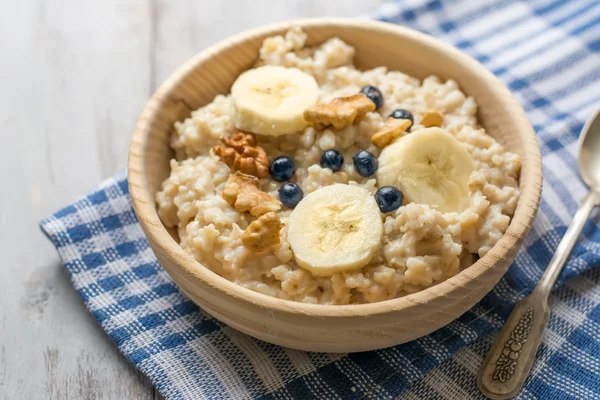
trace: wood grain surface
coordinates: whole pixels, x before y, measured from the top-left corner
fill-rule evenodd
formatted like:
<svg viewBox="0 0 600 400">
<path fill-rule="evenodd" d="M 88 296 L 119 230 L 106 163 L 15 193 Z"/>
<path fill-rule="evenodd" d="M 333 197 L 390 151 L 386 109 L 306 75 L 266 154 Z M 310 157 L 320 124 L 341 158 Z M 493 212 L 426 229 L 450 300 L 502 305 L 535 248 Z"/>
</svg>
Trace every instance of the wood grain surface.
<svg viewBox="0 0 600 400">
<path fill-rule="evenodd" d="M 381 2 L 377 0 L 198 1 L 194 0 L 28 0 L 17 2 L 1 0 L 0 27 L 0 125 L 4 145 L 0 147 L 0 168 L 4 189 L 0 197 L 0 250 L 4 256 L 0 272 L 0 400 L 29 399 L 149 399 L 160 398 L 146 379 L 127 363 L 87 311 L 60 264 L 54 249 L 37 228 L 39 220 L 96 186 L 102 179 L 125 167 L 129 143 L 136 119 L 156 87 L 184 61 L 211 44 L 232 34 L 266 23 L 295 18 L 319 16 L 357 16 L 365 13 Z"/>
</svg>

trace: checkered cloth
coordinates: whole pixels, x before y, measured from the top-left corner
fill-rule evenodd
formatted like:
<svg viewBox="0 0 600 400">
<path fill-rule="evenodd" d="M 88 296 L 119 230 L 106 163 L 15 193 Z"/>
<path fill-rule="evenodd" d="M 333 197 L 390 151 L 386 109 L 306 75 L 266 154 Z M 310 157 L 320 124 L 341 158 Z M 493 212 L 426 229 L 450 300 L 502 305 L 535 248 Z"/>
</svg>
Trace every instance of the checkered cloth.
<svg viewBox="0 0 600 400">
<path fill-rule="evenodd" d="M 100 188 L 41 222 L 41 227 L 56 247 L 75 286 L 90 311 L 127 359 L 148 376 L 167 399 L 294 398 L 348 399 L 369 398 L 479 398 L 475 375 L 494 337 L 516 301 L 529 293 L 543 272 L 586 190 L 576 171 L 577 137 L 585 120 L 600 101 L 600 3 L 594 0 L 470 1 L 407 0 L 383 5 L 373 17 L 416 28 L 457 46 L 479 60 L 505 82 L 523 106 L 538 134 L 543 156 L 545 184 L 540 211 L 531 232 L 510 271 L 483 301 L 451 324 L 419 340 L 384 350 L 349 354 L 320 354 L 291 350 L 255 340 L 209 317 L 181 293 L 157 262 L 133 213 L 124 172 L 108 180 Z M 600 399 L 600 270 L 590 269 L 600 263 L 600 220 L 594 214 L 586 226 L 551 299 L 552 316 L 531 375 L 518 398 L 571 399 Z"/>
</svg>

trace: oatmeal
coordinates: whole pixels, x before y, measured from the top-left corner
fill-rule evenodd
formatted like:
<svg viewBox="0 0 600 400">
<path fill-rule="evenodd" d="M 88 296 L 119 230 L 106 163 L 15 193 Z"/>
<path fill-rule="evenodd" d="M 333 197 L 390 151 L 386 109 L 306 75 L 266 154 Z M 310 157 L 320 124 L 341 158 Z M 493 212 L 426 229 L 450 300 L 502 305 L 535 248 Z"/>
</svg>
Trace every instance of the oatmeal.
<svg viewBox="0 0 600 400">
<path fill-rule="evenodd" d="M 422 80 L 382 67 L 362 72 L 353 66 L 354 48 L 335 37 L 316 47 L 305 47 L 306 35 L 296 27 L 284 35 L 265 39 L 254 68 L 239 76 L 230 95 L 218 95 L 211 103 L 193 112 L 190 118 L 177 122 L 170 142 L 176 157 L 171 162 L 171 173 L 156 196 L 159 216 L 166 226 L 176 228 L 182 248 L 204 266 L 240 286 L 277 298 L 317 304 L 344 304 L 377 302 L 419 291 L 455 275 L 487 253 L 504 234 L 517 205 L 520 162 L 518 155 L 506 151 L 477 124 L 475 99 L 466 96 L 452 79 L 444 82 L 433 75 Z"/>
</svg>

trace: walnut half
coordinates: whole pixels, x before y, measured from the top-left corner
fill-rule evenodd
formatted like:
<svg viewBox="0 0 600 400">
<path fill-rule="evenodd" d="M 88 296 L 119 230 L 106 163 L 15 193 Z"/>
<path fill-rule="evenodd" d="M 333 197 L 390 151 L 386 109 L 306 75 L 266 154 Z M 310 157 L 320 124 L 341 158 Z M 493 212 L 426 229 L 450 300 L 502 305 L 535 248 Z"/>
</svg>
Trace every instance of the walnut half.
<svg viewBox="0 0 600 400">
<path fill-rule="evenodd" d="M 253 252 L 261 252 L 267 249 L 271 246 L 280 243 L 280 238 L 279 233 L 282 226 L 279 216 L 276 212 L 268 212 L 249 224 L 249 225 L 242 234 L 241 239 L 244 245 Z"/>
<path fill-rule="evenodd" d="M 412 124 L 411 120 L 405 119 L 397 119 L 390 117 L 386 120 L 384 127 L 374 134 L 371 138 L 372 143 L 379 148 L 383 148 L 391 143 L 396 139 L 402 135 Z"/>
<path fill-rule="evenodd" d="M 265 177 L 269 175 L 269 160 L 263 148 L 257 145 L 254 135 L 248 133 L 240 132 L 230 136 L 226 136 L 221 139 L 225 146 L 218 145 L 213 147 L 213 152 L 218 156 L 231 168 L 256 177 L 261 178 Z"/>
<path fill-rule="evenodd" d="M 361 93 L 350 96 L 336 98 L 327 104 L 316 104 L 307 108 L 304 112 L 304 117 L 308 125 L 319 131 L 323 130 L 329 126 L 333 126 L 336 129 L 342 129 L 348 125 L 359 123 L 367 113 L 375 110 L 375 103 Z"/>
<path fill-rule="evenodd" d="M 281 207 L 281 203 L 266 192 L 259 190 L 259 180 L 255 176 L 249 175 L 237 171 L 230 176 L 223 190 L 222 197 L 226 201 L 239 212 L 248 212 L 253 216 L 259 216 L 267 213 L 271 211 L 278 211 Z"/>
</svg>

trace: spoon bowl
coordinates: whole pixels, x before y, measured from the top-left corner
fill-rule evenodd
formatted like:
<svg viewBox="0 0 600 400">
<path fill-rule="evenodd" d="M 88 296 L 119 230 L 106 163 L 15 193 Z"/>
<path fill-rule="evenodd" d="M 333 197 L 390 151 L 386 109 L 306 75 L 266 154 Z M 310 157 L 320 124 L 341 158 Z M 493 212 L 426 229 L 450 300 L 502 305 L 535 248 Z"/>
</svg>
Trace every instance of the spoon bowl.
<svg viewBox="0 0 600 400">
<path fill-rule="evenodd" d="M 600 108 L 598 108 L 590 119 L 588 120 L 583 128 L 579 141 L 579 154 L 578 161 L 580 173 L 588 186 L 595 191 L 600 191 Z"/>
</svg>

